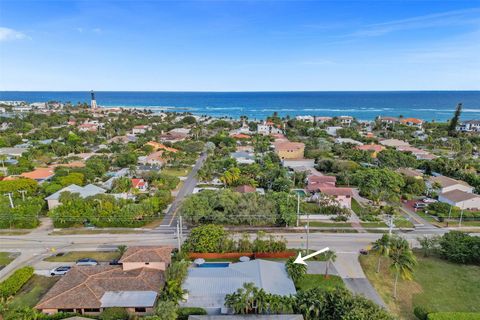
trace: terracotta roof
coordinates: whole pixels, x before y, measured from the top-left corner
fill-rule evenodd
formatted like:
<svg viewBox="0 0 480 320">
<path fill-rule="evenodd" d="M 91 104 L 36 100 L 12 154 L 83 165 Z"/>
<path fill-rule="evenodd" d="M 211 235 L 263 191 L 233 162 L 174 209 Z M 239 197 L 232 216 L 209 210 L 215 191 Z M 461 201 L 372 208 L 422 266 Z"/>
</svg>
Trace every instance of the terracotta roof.
<svg viewBox="0 0 480 320">
<path fill-rule="evenodd" d="M 311 175 L 307 177 L 308 182 L 311 183 L 326 183 L 331 182 L 335 183 L 336 181 L 336 177 L 334 176 L 325 176 Z"/>
<path fill-rule="evenodd" d="M 158 149 L 164 150 L 175 153 L 179 151 L 179 150 L 174 148 L 168 147 L 163 144 L 153 141 L 151 141 L 145 144 L 151 146 L 155 149 L 153 150 L 160 150 Z"/>
<path fill-rule="evenodd" d="M 234 134 L 230 136 L 236 139 L 248 139 L 252 138 L 248 135 L 240 133 L 236 134 Z"/>
<path fill-rule="evenodd" d="M 30 172 L 26 172 L 21 174 L 22 177 L 26 178 L 35 179 L 35 180 L 40 179 L 46 179 L 53 176 L 54 174 L 54 169 L 50 167 L 46 167 L 48 168 L 38 168 Z"/>
<path fill-rule="evenodd" d="M 171 261 L 171 253 L 173 249 L 172 247 L 145 246 L 137 246 L 135 247 L 129 247 L 125 252 L 120 260 L 121 263 L 128 262 L 166 262 L 168 265 Z"/>
<path fill-rule="evenodd" d="M 324 188 L 320 188 L 320 191 L 325 194 L 333 196 L 352 196 L 352 189 L 350 188 L 346 188 L 328 187 L 322 187 Z"/>
<path fill-rule="evenodd" d="M 235 188 L 235 191 L 241 193 L 247 193 L 256 192 L 256 188 L 253 187 L 248 185 L 243 185 L 241 186 L 237 186 L 239 187 Z"/>
<path fill-rule="evenodd" d="M 385 149 L 385 147 L 380 145 L 373 144 L 369 144 L 369 145 L 356 146 L 355 149 L 359 150 L 370 151 L 379 152 Z"/>
<path fill-rule="evenodd" d="M 165 282 L 163 272 L 154 269 L 142 268 L 124 271 L 121 266 L 106 266 L 75 266 L 64 276 L 47 292 L 36 306 L 37 309 L 63 309 L 86 308 L 100 308 L 101 304 L 100 300 L 105 292 L 110 291 L 158 291 Z"/>
<path fill-rule="evenodd" d="M 144 179 L 134 178 L 132 180 L 131 178 L 132 185 L 134 188 L 143 187 L 145 185 L 145 181 Z"/>
<path fill-rule="evenodd" d="M 162 158 L 164 150 L 160 150 L 155 152 L 154 152 L 150 154 L 146 157 L 146 161 L 149 162 L 154 161 L 158 161 L 164 163 L 165 161 L 166 160 Z"/>
<path fill-rule="evenodd" d="M 304 143 L 299 142 L 281 141 L 276 141 L 273 143 L 276 150 L 299 150 L 304 149 L 305 146 Z"/>
<path fill-rule="evenodd" d="M 423 120 L 415 118 L 405 118 L 400 120 L 402 123 L 406 123 L 421 124 L 423 123 Z"/>
</svg>

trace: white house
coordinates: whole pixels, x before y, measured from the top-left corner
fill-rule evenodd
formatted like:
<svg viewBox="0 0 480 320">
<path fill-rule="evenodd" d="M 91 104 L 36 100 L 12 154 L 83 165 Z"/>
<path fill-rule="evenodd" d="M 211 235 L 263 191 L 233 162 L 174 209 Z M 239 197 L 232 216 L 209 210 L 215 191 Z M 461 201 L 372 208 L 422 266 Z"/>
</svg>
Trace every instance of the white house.
<svg viewBox="0 0 480 320">
<path fill-rule="evenodd" d="M 342 125 L 350 126 L 354 119 L 353 117 L 349 116 L 339 116 L 338 119 Z"/>
<path fill-rule="evenodd" d="M 265 121 L 257 126 L 257 133 L 260 134 L 264 135 L 277 134 L 282 134 L 282 130 L 281 127 L 275 125 L 274 123 Z"/>
<path fill-rule="evenodd" d="M 152 129 L 151 126 L 145 125 L 138 125 L 133 127 L 132 132 L 134 134 L 143 134 Z"/>
<path fill-rule="evenodd" d="M 441 202 L 447 203 L 454 206 L 458 207 L 462 209 L 480 209 L 480 196 L 476 194 L 465 192 L 461 190 L 453 190 L 439 195 L 438 200 Z"/>
<path fill-rule="evenodd" d="M 457 128 L 458 131 L 467 132 L 480 132 L 480 120 L 469 120 L 467 121 L 463 121 Z"/>
<path fill-rule="evenodd" d="M 463 181 L 454 179 L 441 175 L 430 178 L 427 182 L 427 186 L 431 189 L 435 189 L 432 187 L 436 184 L 440 185 L 439 192 L 443 194 L 455 190 L 459 190 L 468 193 L 473 193 L 474 188 L 467 183 Z"/>
</svg>

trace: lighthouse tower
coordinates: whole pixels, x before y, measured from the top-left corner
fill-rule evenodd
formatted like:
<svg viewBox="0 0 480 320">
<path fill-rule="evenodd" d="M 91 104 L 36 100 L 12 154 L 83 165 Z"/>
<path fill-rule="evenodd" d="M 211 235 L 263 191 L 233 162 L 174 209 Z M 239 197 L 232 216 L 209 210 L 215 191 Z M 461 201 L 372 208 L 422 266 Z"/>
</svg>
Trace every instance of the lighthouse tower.
<svg viewBox="0 0 480 320">
<path fill-rule="evenodd" d="M 96 109 L 97 107 L 97 105 L 95 97 L 95 94 L 92 89 L 91 94 L 91 109 Z"/>
</svg>

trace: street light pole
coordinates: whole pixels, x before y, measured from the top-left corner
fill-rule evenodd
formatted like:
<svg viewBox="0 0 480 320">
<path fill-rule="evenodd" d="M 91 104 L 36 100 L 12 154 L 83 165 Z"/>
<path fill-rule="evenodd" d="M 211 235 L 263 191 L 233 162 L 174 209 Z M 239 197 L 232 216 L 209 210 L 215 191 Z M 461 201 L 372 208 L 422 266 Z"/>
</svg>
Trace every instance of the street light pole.
<svg viewBox="0 0 480 320">
<path fill-rule="evenodd" d="M 298 193 L 297 194 L 297 214 L 296 225 L 298 228 L 299 224 L 299 213 L 300 215 L 299 210 L 300 206 L 299 197 L 300 197 Z"/>
<path fill-rule="evenodd" d="M 463 217 L 464 207 L 464 202 L 462 205 L 461 215 L 460 216 L 459 225 L 457 226 L 461 227 Z"/>
</svg>

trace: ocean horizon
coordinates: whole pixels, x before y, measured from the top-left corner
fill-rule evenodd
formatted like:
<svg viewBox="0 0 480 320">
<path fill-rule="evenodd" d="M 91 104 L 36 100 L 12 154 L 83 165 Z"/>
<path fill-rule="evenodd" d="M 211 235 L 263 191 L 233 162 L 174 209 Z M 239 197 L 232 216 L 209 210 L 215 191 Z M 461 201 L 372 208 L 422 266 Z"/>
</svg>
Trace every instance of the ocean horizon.
<svg viewBox="0 0 480 320">
<path fill-rule="evenodd" d="M 377 116 L 399 116 L 420 118 L 429 121 L 446 121 L 452 117 L 458 102 L 464 103 L 461 120 L 480 119 L 480 91 L 280 91 L 224 92 L 176 91 L 172 92 L 160 91 L 95 91 L 97 103 L 100 107 L 114 107 L 150 109 L 156 112 L 164 111 L 189 112 L 196 115 L 203 115 L 238 118 L 245 115 L 250 119 L 262 120 L 276 112 L 281 116 L 293 116 L 301 115 L 324 116 L 336 116 L 349 115 L 361 120 L 372 120 Z M 25 101 L 29 103 L 52 101 L 78 103 L 90 103 L 90 91 L 0 91 L 0 100 L 5 101 L 16 100 Z"/>
</svg>

